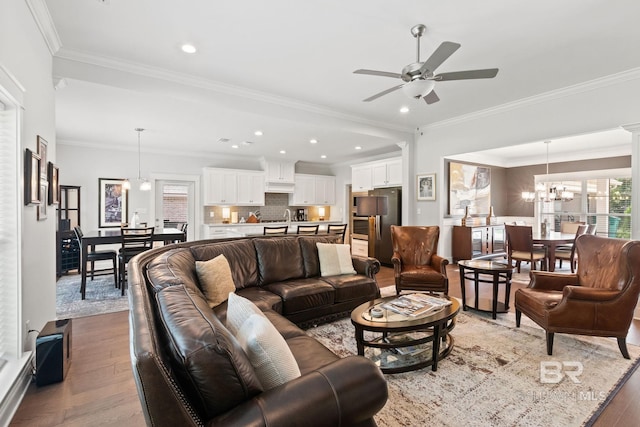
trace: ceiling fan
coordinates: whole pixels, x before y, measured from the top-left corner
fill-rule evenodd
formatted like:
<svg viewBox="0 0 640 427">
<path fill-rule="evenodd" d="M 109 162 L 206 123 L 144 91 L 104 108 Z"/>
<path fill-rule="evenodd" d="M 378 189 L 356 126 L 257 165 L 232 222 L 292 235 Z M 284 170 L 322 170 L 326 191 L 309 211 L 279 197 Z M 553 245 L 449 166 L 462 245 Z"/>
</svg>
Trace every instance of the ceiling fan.
<svg viewBox="0 0 640 427">
<path fill-rule="evenodd" d="M 417 39 L 416 62 L 403 67 L 401 74 L 397 73 L 364 69 L 355 70 L 354 74 L 362 74 L 396 78 L 402 79 L 405 83 L 393 87 L 376 94 L 363 100 L 363 102 L 369 102 L 401 88 L 407 95 L 416 99 L 423 98 L 427 104 L 432 104 L 440 100 L 434 90 L 435 81 L 444 81 L 474 79 L 491 78 L 495 77 L 499 71 L 497 68 L 451 72 L 439 74 L 434 74 L 435 70 L 459 48 L 460 44 L 448 41 L 443 42 L 431 55 L 426 61 L 420 62 L 420 39 L 427 27 L 421 23 L 411 28 L 411 34 Z"/>
</svg>

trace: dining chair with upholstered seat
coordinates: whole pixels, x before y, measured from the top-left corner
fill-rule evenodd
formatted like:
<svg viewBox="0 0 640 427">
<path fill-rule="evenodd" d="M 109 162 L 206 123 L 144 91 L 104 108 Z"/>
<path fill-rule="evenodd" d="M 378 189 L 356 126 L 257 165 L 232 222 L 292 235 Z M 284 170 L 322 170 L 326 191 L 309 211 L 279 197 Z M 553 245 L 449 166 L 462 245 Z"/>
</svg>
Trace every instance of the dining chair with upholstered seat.
<svg viewBox="0 0 640 427">
<path fill-rule="evenodd" d="M 505 224 L 505 229 L 507 240 L 507 256 L 509 265 L 513 265 L 514 260 L 516 263 L 517 273 L 521 272 L 521 261 L 530 262 L 533 270 L 539 261 L 541 265 L 541 269 L 546 269 L 546 250 L 537 248 L 533 244 L 533 234 L 531 226 L 518 226 Z"/>
<path fill-rule="evenodd" d="M 288 225 L 283 225 L 285 226 L 265 226 L 263 230 L 263 234 L 265 235 L 276 234 L 287 234 L 288 230 Z"/>
<path fill-rule="evenodd" d="M 391 225 L 391 233 L 393 252 L 391 260 L 394 267 L 394 276 L 397 295 L 404 290 L 412 290 L 448 293 L 449 285 L 446 269 L 448 260 L 438 255 L 437 250 L 439 238 L 439 226 L 401 226 Z"/>
<path fill-rule="evenodd" d="M 579 221 L 562 221 L 560 224 L 560 232 L 563 233 L 576 233 L 576 230 L 577 232 L 579 226 L 583 225 L 586 223 Z"/>
<path fill-rule="evenodd" d="M 342 240 L 342 243 L 344 243 L 345 239 L 347 224 L 328 224 L 327 229 L 327 233 L 330 234 L 335 234 L 341 236 Z"/>
<path fill-rule="evenodd" d="M 575 239 L 571 245 L 565 245 L 557 247 L 555 253 L 555 258 L 559 260 L 559 267 L 562 268 L 563 260 L 567 260 L 570 264 L 571 272 L 574 273 L 577 259 L 576 254 Z M 575 238 L 586 233 L 588 226 L 583 224 L 577 227 L 575 234 Z"/>
<path fill-rule="evenodd" d="M 126 284 L 127 269 L 126 268 L 129 261 L 135 256 L 152 248 L 153 244 L 154 227 L 135 228 L 123 227 L 121 230 L 121 247 L 118 254 L 119 264 L 119 287 L 120 285 L 122 295 L 124 295 Z"/>
<path fill-rule="evenodd" d="M 608 337 L 615 337 L 623 357 L 630 359 L 626 344 L 626 339 L 634 314 L 640 292 L 640 241 L 635 241 L 584 234 L 577 237 L 575 244 L 579 259 L 576 274 L 531 271 L 529 287 L 522 289 L 518 289 L 515 294 L 516 326 L 520 326 L 523 313 L 546 331 L 547 354 L 552 355 L 554 333 L 561 333 Z"/>
<path fill-rule="evenodd" d="M 85 278 L 89 274 L 92 281 L 95 276 L 109 275 L 113 275 L 114 279 L 114 285 L 118 287 L 118 281 L 117 254 L 115 250 L 92 250 L 87 252 L 87 258 L 81 260 L 81 273 Z M 95 261 L 112 261 L 112 268 L 103 268 L 95 269 Z M 79 247 L 82 247 L 82 241 L 83 233 L 80 227 L 74 227 L 74 231 Z M 81 286 L 81 299 L 84 300 L 86 295 L 86 280 L 81 283 L 85 283 L 85 287 Z M 86 267 L 88 261 L 90 264 L 90 271 Z"/>
<path fill-rule="evenodd" d="M 298 225 L 296 233 L 299 234 L 318 234 L 319 227 L 319 223 L 315 225 Z"/>
</svg>

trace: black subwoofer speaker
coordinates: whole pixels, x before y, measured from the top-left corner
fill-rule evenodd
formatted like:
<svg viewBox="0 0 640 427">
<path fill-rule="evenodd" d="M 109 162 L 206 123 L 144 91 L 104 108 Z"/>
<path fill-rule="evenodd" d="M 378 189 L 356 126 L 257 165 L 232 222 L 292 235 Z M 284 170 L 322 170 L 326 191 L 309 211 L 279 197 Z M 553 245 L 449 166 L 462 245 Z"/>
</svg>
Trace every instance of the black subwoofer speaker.
<svg viewBox="0 0 640 427">
<path fill-rule="evenodd" d="M 36 384 L 40 386 L 62 381 L 65 377 L 69 368 L 71 357 L 71 336 L 72 326 L 71 319 L 65 319 L 63 320 L 52 321 L 47 323 L 36 339 Z"/>
</svg>

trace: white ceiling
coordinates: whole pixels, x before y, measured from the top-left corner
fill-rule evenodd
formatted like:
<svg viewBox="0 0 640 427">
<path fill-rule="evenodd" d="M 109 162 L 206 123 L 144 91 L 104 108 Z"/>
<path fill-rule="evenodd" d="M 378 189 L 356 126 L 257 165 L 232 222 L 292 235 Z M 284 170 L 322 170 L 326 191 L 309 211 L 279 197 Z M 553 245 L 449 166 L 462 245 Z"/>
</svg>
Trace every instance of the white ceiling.
<svg viewBox="0 0 640 427">
<path fill-rule="evenodd" d="M 199 156 L 234 155 L 283 156 L 293 160 L 332 164 L 397 150 L 397 143 L 411 139 L 415 128 L 640 67 L 640 50 L 634 47 L 640 39 L 640 2 L 633 0 L 541 0 L 537 1 L 485 0 L 432 1 L 330 0 L 304 2 L 289 0 L 227 2 L 126 0 L 45 0 L 62 47 L 55 53 L 54 76 L 67 82 L 56 93 L 57 138 L 59 143 L 108 145 L 116 149 L 135 149 L 135 126 L 148 129 L 142 137 L 144 151 L 189 152 Z M 396 72 L 415 60 L 415 41 L 409 29 L 418 22 L 428 26 L 421 48 L 422 61 L 446 39 L 463 45 L 437 72 L 499 67 L 498 77 L 488 80 L 437 82 L 435 89 L 442 101 L 429 106 L 398 91 L 367 104 L 362 99 L 401 83 L 391 78 L 352 74 L 355 69 L 365 68 Z M 182 53 L 179 46 L 188 42 L 199 48 L 194 55 Z M 523 146 L 507 155 L 512 165 L 523 157 Z M 407 115 L 398 112 L 402 105 L 412 109 Z M 265 133 L 259 138 L 252 133 L 258 128 Z M 308 143 L 310 137 L 320 140 L 315 146 Z M 219 143 L 218 138 L 229 138 L 231 143 Z M 492 158 L 504 155 L 493 151 Z"/>
</svg>

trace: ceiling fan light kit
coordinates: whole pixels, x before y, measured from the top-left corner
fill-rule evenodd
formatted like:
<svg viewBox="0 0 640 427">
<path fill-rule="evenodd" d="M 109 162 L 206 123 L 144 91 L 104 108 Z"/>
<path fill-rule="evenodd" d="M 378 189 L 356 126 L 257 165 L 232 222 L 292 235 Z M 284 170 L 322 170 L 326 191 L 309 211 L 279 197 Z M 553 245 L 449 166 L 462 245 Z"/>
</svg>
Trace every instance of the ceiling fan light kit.
<svg viewBox="0 0 640 427">
<path fill-rule="evenodd" d="M 415 99 L 423 99 L 428 104 L 436 103 L 440 99 L 434 91 L 435 81 L 444 81 L 491 78 L 495 77 L 499 71 L 497 68 L 489 69 L 472 70 L 435 74 L 435 70 L 459 48 L 460 44 L 448 41 L 442 42 L 426 61 L 420 62 L 420 39 L 426 31 L 426 26 L 420 23 L 411 28 L 411 33 L 416 39 L 416 62 L 406 65 L 400 73 L 363 69 L 356 69 L 353 73 L 395 78 L 400 78 L 404 83 L 385 90 L 363 100 L 365 102 L 369 102 L 401 88 L 406 95 Z"/>
</svg>

